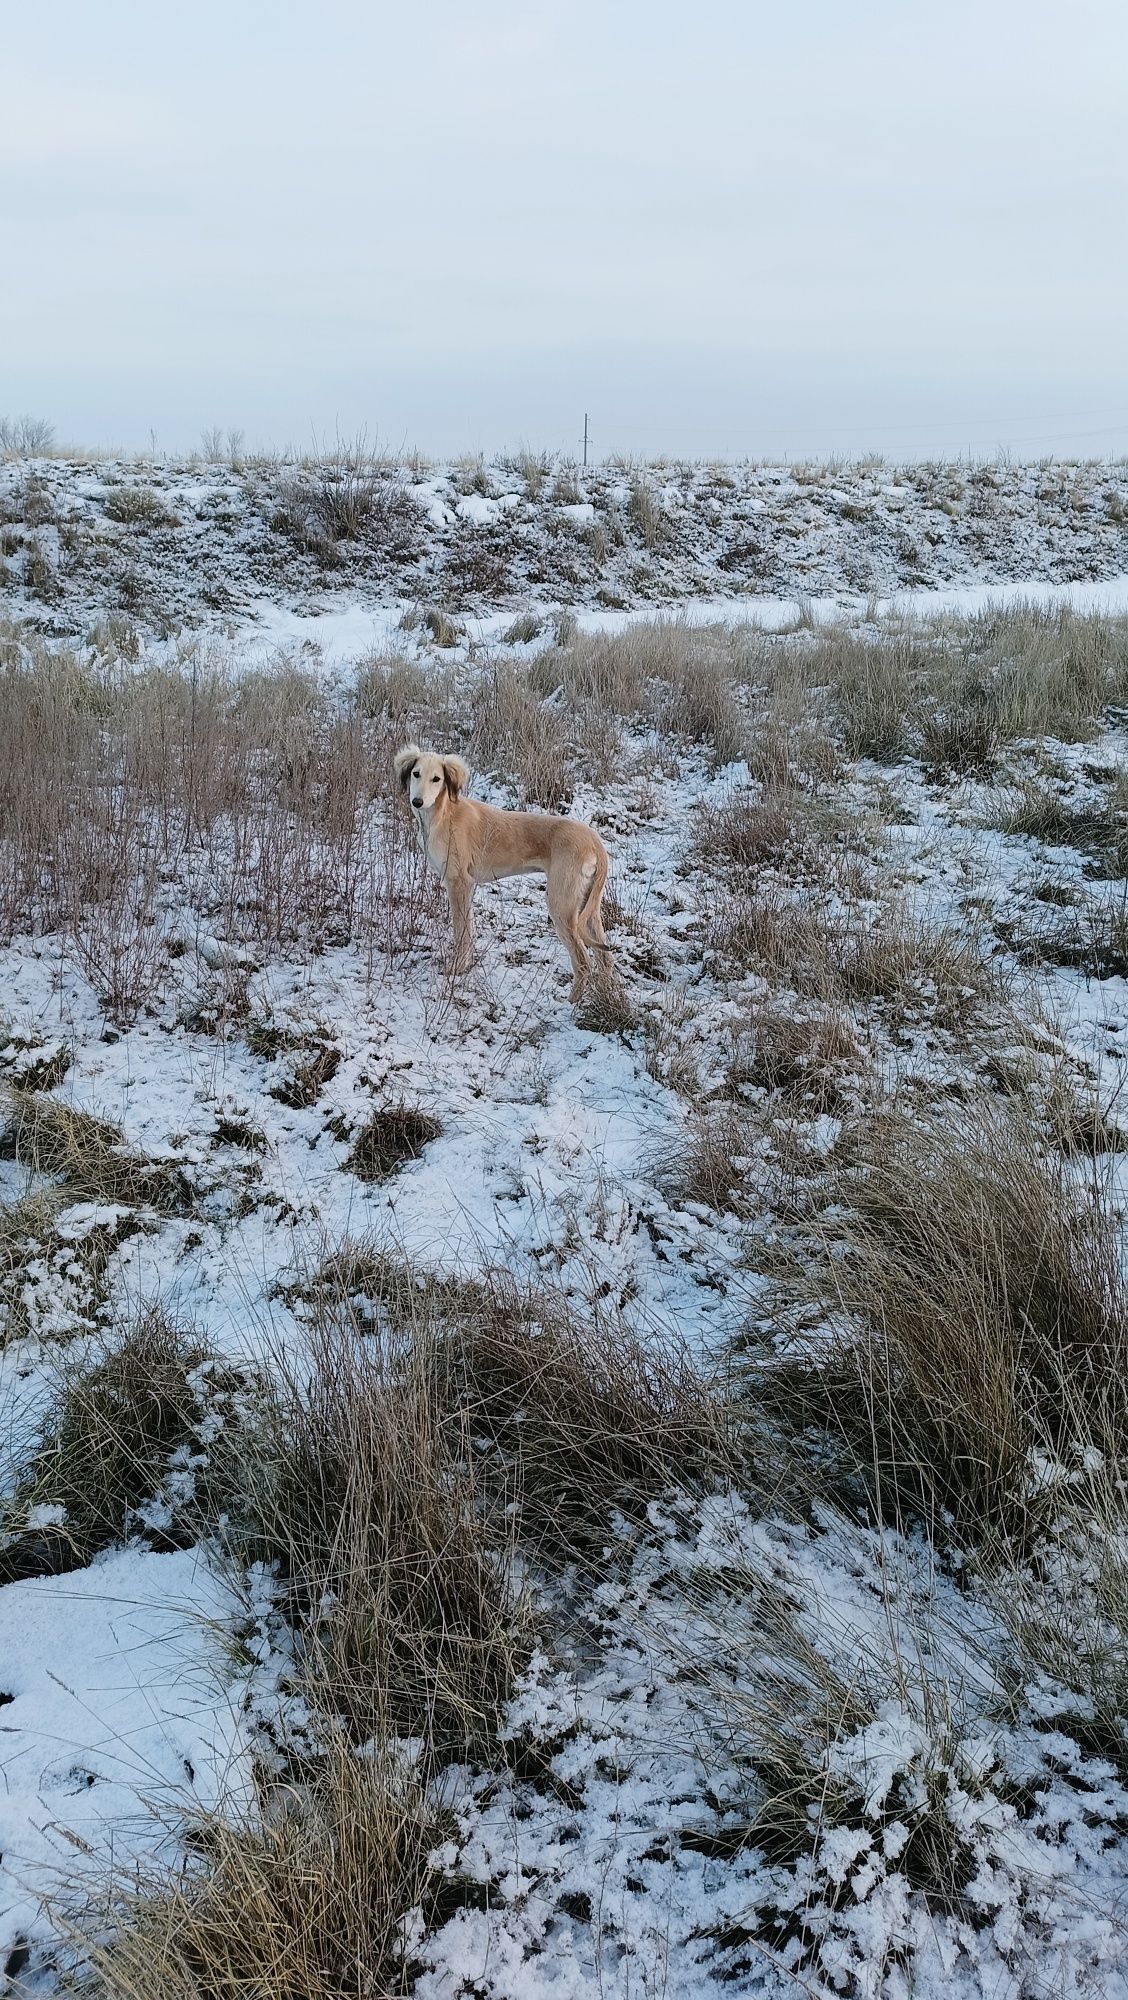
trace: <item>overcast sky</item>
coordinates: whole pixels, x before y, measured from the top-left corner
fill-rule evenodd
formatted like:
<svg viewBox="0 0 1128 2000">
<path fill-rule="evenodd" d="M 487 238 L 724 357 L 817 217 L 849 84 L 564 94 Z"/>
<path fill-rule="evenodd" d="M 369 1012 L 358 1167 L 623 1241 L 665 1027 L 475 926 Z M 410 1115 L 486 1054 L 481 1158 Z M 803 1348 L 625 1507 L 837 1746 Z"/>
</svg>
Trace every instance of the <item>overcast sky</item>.
<svg viewBox="0 0 1128 2000">
<path fill-rule="evenodd" d="M 52 0 L 39 6 L 0 4 L 2 284 L 0 291 L 0 413 L 35 412 L 81 442 L 190 447 L 206 425 L 240 426 L 250 443 L 300 443 L 366 428 L 392 446 L 574 449 L 588 409 L 596 449 L 728 456 L 851 452 L 1128 451 L 1128 8 L 1118 0 L 570 0 L 299 0 Z"/>
</svg>

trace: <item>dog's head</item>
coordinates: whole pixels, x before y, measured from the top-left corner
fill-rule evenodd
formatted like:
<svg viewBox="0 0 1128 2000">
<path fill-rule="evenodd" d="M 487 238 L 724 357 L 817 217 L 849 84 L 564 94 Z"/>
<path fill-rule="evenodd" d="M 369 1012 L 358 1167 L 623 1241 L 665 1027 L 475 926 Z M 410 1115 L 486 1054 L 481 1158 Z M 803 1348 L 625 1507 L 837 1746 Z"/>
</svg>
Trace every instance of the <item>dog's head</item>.
<svg viewBox="0 0 1128 2000">
<path fill-rule="evenodd" d="M 434 806 L 445 791 L 452 798 L 456 798 L 469 781 L 469 770 L 463 760 L 456 756 L 441 756 L 436 753 L 422 750 L 412 743 L 401 749 L 393 760 L 396 777 L 407 794 L 413 810 L 423 810 Z"/>
</svg>

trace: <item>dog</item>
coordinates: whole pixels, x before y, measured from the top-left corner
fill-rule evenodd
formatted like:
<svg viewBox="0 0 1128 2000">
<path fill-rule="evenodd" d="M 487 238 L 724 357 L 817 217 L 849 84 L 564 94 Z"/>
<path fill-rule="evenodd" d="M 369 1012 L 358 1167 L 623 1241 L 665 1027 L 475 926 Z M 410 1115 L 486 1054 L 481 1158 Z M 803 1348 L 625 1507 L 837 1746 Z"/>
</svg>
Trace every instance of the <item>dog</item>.
<svg viewBox="0 0 1128 2000">
<path fill-rule="evenodd" d="M 580 999 L 590 971 L 589 950 L 597 951 L 609 968 L 610 951 L 602 926 L 601 904 L 609 867 L 608 853 L 596 832 L 587 824 L 546 814 L 504 810 L 462 797 L 471 774 L 461 757 L 426 751 L 411 743 L 395 754 L 395 775 L 408 796 L 418 835 L 428 861 L 445 885 L 451 912 L 453 935 L 453 969 L 456 974 L 466 971 L 473 947 L 472 900 L 478 884 L 516 875 L 545 872 L 550 919 L 569 956 L 573 973 L 571 1001 Z"/>
</svg>

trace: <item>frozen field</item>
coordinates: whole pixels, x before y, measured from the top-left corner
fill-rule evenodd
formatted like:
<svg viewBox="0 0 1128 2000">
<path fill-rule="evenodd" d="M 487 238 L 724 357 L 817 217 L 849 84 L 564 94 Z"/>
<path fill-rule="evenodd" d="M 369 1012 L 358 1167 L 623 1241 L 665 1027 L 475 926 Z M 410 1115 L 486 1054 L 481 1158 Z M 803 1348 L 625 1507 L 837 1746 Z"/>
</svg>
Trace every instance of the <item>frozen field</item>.
<svg viewBox="0 0 1128 2000">
<path fill-rule="evenodd" d="M 290 1998 L 414 1991 L 427 2000 L 695 2000 L 704 1993 L 924 1996 L 1128 1995 L 1128 1522 L 1124 1500 L 1128 990 L 1128 492 L 1123 467 L 720 469 L 385 468 L 358 534 L 316 544 L 310 470 L 42 463 L 4 468 L 8 620 L 0 633 L 0 1428 L 6 1445 L 0 1518 L 0 1968 L 13 1992 Z M 535 877 L 480 892 L 476 965 L 451 983 L 444 901 L 424 873 L 389 760 L 405 738 L 460 749 L 480 797 L 589 819 L 612 853 L 608 922 L 618 973 L 574 1008 Z"/>
</svg>

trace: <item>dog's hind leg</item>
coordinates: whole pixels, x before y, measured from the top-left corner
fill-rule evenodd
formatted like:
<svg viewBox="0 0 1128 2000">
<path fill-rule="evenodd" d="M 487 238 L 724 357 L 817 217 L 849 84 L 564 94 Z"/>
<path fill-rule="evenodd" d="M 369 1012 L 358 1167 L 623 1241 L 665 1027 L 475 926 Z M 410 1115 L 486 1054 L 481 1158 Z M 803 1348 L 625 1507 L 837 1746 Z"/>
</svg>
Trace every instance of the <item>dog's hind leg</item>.
<svg viewBox="0 0 1128 2000">
<path fill-rule="evenodd" d="M 564 876 L 555 875 L 550 867 L 547 884 L 547 897 L 550 916 L 554 927 L 569 956 L 573 972 L 573 980 L 570 995 L 572 1002 L 578 1001 L 586 982 L 589 966 L 588 954 L 580 929 L 577 886 L 571 869 Z"/>
</svg>

